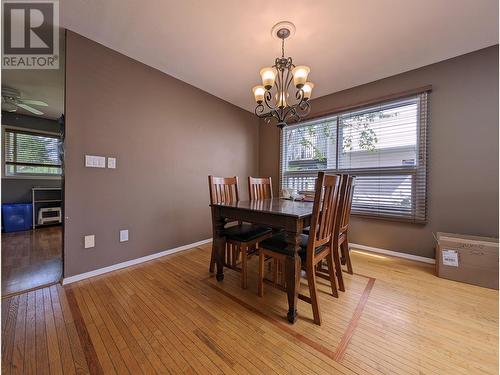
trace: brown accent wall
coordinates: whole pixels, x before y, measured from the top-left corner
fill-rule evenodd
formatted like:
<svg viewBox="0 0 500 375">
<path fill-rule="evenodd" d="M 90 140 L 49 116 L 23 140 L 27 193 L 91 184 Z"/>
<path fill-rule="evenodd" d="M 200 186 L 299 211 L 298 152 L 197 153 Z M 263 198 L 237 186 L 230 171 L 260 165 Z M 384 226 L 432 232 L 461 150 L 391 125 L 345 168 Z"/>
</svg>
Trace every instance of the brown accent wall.
<svg viewBox="0 0 500 375">
<path fill-rule="evenodd" d="M 65 192 L 66 196 L 65 247 L 65 277 L 78 274 L 212 237 L 208 198 L 207 174 L 238 175 L 242 180 L 243 197 L 247 196 L 245 178 L 258 172 L 258 122 L 253 115 L 211 95 L 72 32 L 67 32 L 66 92 L 66 162 Z M 84 154 L 117 157 L 117 169 L 84 168 Z M 86 234 L 96 234 L 96 248 L 84 249 L 83 238 Z M 129 242 L 119 243 L 119 229 L 129 229 Z"/>
<path fill-rule="evenodd" d="M 499 123 L 498 118 L 499 103 L 498 86 L 498 45 L 364 85 L 312 100 L 312 116 L 338 107 L 350 105 L 375 98 L 432 84 L 430 123 L 428 203 L 428 223 L 424 225 L 408 224 L 372 219 L 353 218 L 350 242 L 428 257 L 434 257 L 433 232 L 440 231 L 498 237 L 498 166 L 499 149 L 498 140 Z M 261 124 L 260 136 L 259 175 L 272 175 L 277 192 L 279 177 L 279 131 L 275 128 Z"/>
</svg>

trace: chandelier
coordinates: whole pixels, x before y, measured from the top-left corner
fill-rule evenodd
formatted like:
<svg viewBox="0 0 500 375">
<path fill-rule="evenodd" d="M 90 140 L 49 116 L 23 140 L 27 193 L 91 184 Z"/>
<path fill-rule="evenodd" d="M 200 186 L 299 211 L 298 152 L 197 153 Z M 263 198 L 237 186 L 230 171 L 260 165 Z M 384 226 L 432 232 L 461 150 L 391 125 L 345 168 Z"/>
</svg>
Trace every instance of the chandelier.
<svg viewBox="0 0 500 375">
<path fill-rule="evenodd" d="M 290 122 L 295 122 L 299 121 L 309 114 L 310 108 L 309 102 L 314 84 L 307 81 L 310 68 L 306 66 L 295 66 L 292 61 L 292 57 L 285 57 L 284 44 L 286 39 L 292 35 L 295 31 L 295 26 L 289 22 L 280 22 L 273 27 L 272 31 L 272 35 L 280 39 L 282 52 L 281 57 L 276 58 L 273 66 L 260 69 L 260 75 L 262 79 L 262 85 L 255 86 L 252 90 L 257 104 L 255 110 L 255 114 L 260 118 L 265 119 L 266 123 L 270 123 L 274 119 L 277 121 L 276 125 L 281 129 L 286 126 Z M 290 87 L 293 81 L 292 91 L 295 89 L 294 100 L 290 99 Z"/>
</svg>

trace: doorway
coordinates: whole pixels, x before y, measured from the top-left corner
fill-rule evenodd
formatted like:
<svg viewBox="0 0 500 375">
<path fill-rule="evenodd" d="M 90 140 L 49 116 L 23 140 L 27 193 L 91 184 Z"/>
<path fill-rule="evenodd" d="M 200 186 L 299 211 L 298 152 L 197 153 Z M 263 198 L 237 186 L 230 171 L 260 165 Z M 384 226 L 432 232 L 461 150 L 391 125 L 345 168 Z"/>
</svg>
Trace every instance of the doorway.
<svg viewBox="0 0 500 375">
<path fill-rule="evenodd" d="M 63 171 L 65 72 L 64 56 L 65 34 L 60 31 L 60 60 L 58 69 L 2 70 L 2 115 L 1 119 L 2 149 L 2 190 L 1 194 L 2 212 L 1 261 L 1 291 L 2 297 L 27 291 L 60 282 L 63 275 L 63 218 L 64 176 Z"/>
</svg>

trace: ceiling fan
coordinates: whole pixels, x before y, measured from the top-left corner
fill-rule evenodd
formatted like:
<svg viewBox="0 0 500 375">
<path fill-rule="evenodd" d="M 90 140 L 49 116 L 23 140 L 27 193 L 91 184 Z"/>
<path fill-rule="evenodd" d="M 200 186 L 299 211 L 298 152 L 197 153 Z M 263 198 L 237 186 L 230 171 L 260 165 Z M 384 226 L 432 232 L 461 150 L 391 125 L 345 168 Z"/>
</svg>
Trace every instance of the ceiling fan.
<svg viewBox="0 0 500 375">
<path fill-rule="evenodd" d="M 21 98 L 21 94 L 19 90 L 12 88 L 3 86 L 1 90 L 2 100 L 2 110 L 10 112 L 16 112 L 19 107 L 36 115 L 43 115 L 44 113 L 37 109 L 32 107 L 32 105 L 37 106 L 43 107 L 47 107 L 49 105 L 43 101 L 26 99 Z"/>
</svg>

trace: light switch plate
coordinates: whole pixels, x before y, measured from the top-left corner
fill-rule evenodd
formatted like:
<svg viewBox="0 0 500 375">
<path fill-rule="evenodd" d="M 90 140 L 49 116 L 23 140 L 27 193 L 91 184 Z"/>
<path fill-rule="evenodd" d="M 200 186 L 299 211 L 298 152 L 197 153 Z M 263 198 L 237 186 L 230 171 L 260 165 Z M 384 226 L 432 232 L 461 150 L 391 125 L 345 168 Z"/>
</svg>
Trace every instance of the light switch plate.
<svg viewBox="0 0 500 375">
<path fill-rule="evenodd" d="M 86 235 L 84 238 L 84 247 L 87 248 L 91 248 L 95 247 L 95 235 Z"/>
<path fill-rule="evenodd" d="M 106 166 L 106 158 L 102 156 L 85 155 L 85 165 L 86 167 L 97 168 L 105 168 Z"/>
<path fill-rule="evenodd" d="M 105 157 L 97 156 L 96 159 L 96 166 L 99 168 L 105 168 L 106 166 L 106 161 Z"/>
<path fill-rule="evenodd" d="M 107 167 L 111 169 L 115 169 L 116 167 L 116 158 L 112 157 L 108 157 L 107 162 Z"/>
<path fill-rule="evenodd" d="M 128 241 L 129 237 L 129 235 L 128 230 L 120 230 L 120 242 L 124 242 Z"/>
</svg>

